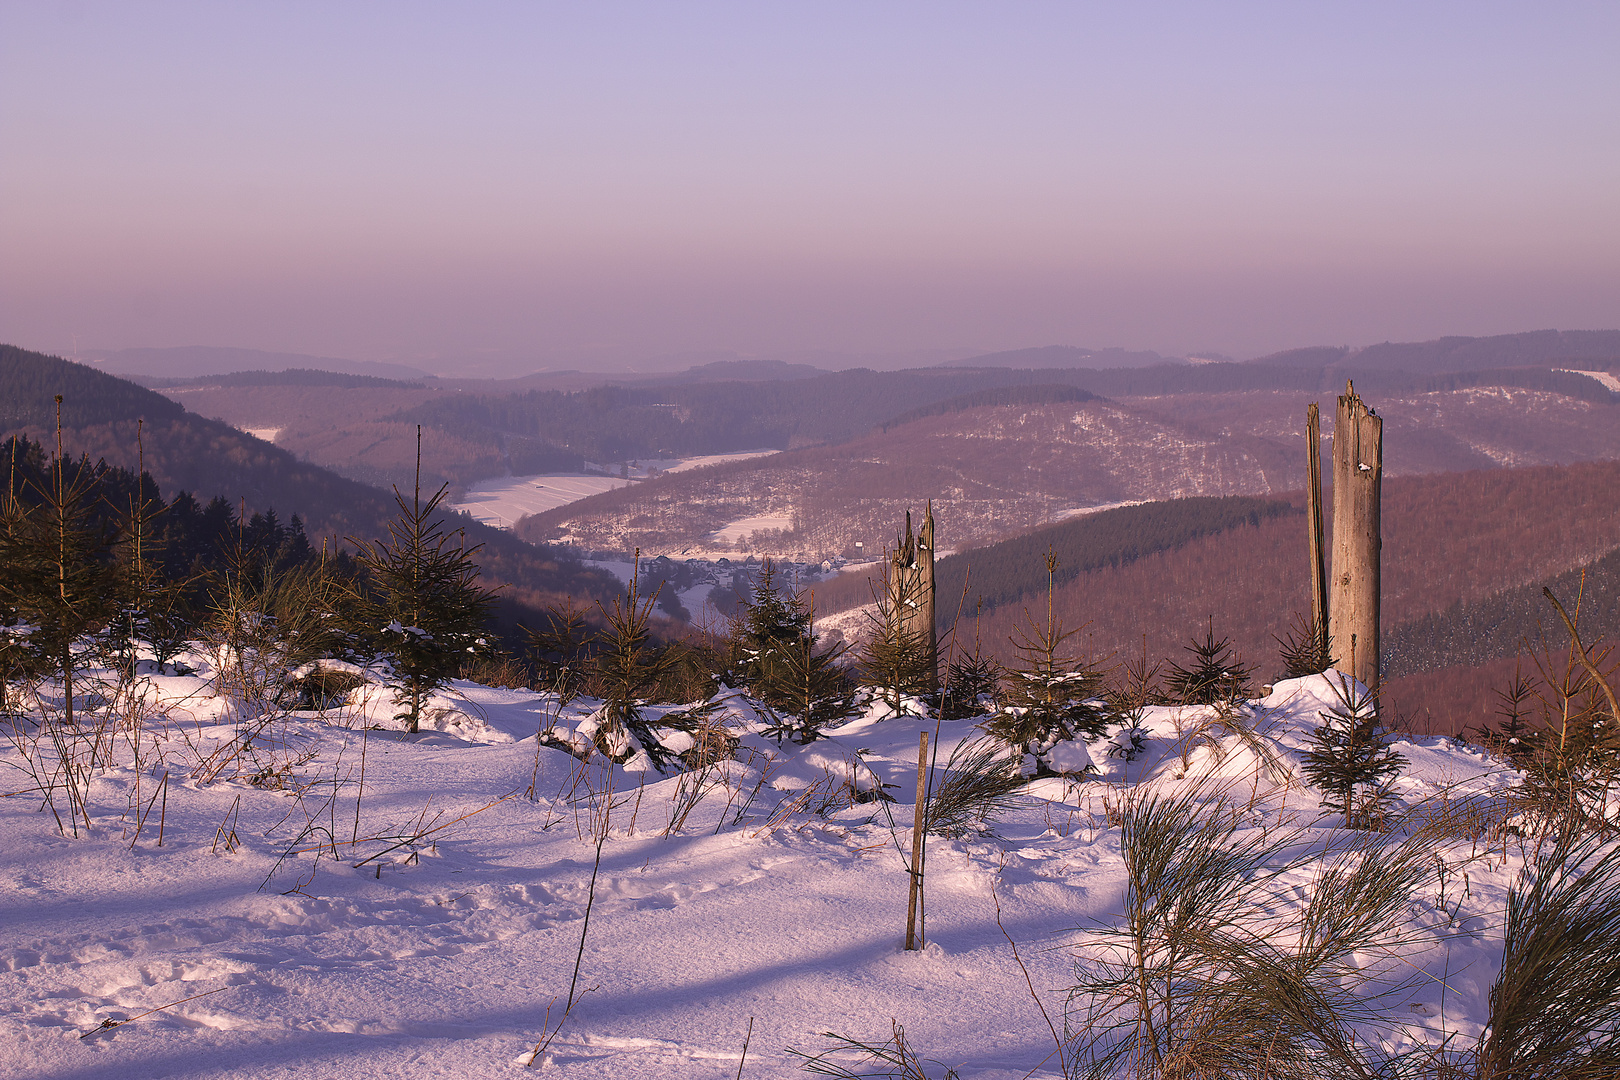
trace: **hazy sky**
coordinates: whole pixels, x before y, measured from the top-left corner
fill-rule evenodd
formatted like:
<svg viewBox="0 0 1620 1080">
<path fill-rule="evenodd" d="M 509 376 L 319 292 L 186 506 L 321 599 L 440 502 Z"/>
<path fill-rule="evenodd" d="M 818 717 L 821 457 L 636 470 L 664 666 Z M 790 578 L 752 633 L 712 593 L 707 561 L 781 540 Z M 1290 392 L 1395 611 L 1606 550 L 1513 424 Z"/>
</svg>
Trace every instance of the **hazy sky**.
<svg viewBox="0 0 1620 1080">
<path fill-rule="evenodd" d="M 32 3 L 0 4 L 0 340 L 53 351 L 212 343 L 451 367 L 503 357 L 519 369 L 570 359 L 729 349 L 749 353 L 1014 348 L 1058 343 L 1252 355 L 1285 347 L 1620 324 L 1620 3 L 1458 3 L 827 3 Z"/>
</svg>

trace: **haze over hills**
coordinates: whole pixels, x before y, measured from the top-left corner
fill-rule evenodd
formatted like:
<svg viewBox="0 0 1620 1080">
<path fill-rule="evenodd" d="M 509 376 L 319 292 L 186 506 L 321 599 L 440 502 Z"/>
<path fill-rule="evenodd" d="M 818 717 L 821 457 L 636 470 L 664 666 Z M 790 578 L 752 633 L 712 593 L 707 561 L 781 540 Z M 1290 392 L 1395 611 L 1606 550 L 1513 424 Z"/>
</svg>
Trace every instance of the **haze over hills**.
<svg viewBox="0 0 1620 1080">
<path fill-rule="evenodd" d="M 130 348 L 111 351 L 91 350 L 85 354 L 97 369 L 116 375 L 143 375 L 171 378 L 189 378 L 254 370 L 279 371 L 294 368 L 319 370 L 396 379 L 419 379 L 431 377 L 427 372 L 402 364 L 351 360 L 244 348 L 209 346 L 186 346 L 163 348 Z"/>
<path fill-rule="evenodd" d="M 1098 369 L 1144 367 L 1170 362 L 1183 362 L 1176 358 L 1166 357 L 1151 351 L 1133 351 L 1120 348 L 1091 349 L 1081 347 L 1054 345 L 983 354 L 947 361 L 936 366 L 943 367 L 994 367 L 1043 369 L 1066 368 L 1085 368 Z"/>
<path fill-rule="evenodd" d="M 1391 370 L 1430 374 L 1521 367 L 1563 360 L 1590 360 L 1605 366 L 1620 358 L 1620 330 L 1570 331 L 1546 330 L 1486 337 L 1450 336 L 1423 342 L 1395 343 L 1387 342 L 1356 348 L 1311 347 L 1289 350 L 1261 357 L 1251 363 L 1278 366 L 1323 367 L 1351 367 L 1362 370 Z"/>
<path fill-rule="evenodd" d="M 1156 411 L 1163 419 L 1205 430 L 1219 413 L 1218 430 L 1257 433 L 1276 429 L 1278 404 L 1264 395 L 1333 395 L 1351 375 L 1363 392 L 1383 401 L 1487 387 L 1528 389 L 1601 405 L 1612 398 L 1594 378 L 1554 370 L 1560 366 L 1600 368 L 1611 361 L 1553 358 L 1529 367 L 1434 373 L 1390 367 L 1363 367 L 1337 350 L 1317 350 L 1316 363 L 1162 363 L 1147 367 L 1088 368 L 938 367 L 893 371 L 853 369 L 830 373 L 782 360 L 711 359 L 678 375 L 625 377 L 581 372 L 544 373 L 513 380 L 437 379 L 392 388 L 339 386 L 313 376 L 294 386 L 293 371 L 282 372 L 288 383 L 215 377 L 163 388 L 193 411 L 266 435 L 301 457 L 367 483 L 403 483 L 414 466 L 416 424 L 429 431 L 423 466 L 434 479 L 463 487 L 493 477 L 578 469 L 584 461 L 603 463 L 833 444 L 868 434 L 915 409 L 984 389 L 1061 384 Z M 1453 357 L 1548 355 L 1562 348 L 1603 344 L 1603 333 L 1522 335 L 1413 345 L 1413 349 L 1446 348 Z M 1435 449 L 1424 469 L 1476 467 L 1496 458 Z M 1552 447 L 1540 457 L 1512 456 L 1504 460 L 1572 460 L 1583 455 L 1578 446 L 1569 454 Z M 997 355 L 1036 360 L 1054 350 L 1038 349 Z M 1414 430 L 1410 438 L 1448 440 L 1444 434 Z M 1102 356 L 1096 350 L 1065 350 L 1068 355 Z"/>
</svg>

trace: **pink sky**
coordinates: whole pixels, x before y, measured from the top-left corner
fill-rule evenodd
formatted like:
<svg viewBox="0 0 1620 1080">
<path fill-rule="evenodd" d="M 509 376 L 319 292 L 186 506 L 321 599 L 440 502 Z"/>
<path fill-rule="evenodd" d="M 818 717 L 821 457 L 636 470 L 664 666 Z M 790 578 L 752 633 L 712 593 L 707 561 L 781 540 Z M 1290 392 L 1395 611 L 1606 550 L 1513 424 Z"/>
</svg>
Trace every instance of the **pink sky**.
<svg viewBox="0 0 1620 1080">
<path fill-rule="evenodd" d="M 443 370 L 493 357 L 517 371 L 562 362 L 726 349 L 752 354 L 1014 348 L 1055 343 L 1252 355 L 1295 345 L 1620 325 L 1620 13 L 1612 4 L 751 4 L 11 4 L 0 19 L 0 340 L 56 352 L 207 343 L 417 363 Z"/>
</svg>

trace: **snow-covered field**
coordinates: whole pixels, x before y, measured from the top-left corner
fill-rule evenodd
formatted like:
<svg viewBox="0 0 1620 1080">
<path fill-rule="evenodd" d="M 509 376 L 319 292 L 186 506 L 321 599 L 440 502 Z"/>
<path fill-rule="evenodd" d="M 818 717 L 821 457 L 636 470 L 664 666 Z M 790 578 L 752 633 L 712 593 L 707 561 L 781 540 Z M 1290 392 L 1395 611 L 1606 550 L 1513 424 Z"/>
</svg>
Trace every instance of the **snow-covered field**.
<svg viewBox="0 0 1620 1080">
<path fill-rule="evenodd" d="M 562 1077 L 734 1077 L 756 1078 L 802 1076 L 802 1059 L 833 1044 L 824 1032 L 881 1042 L 898 1020 L 935 1075 L 1003 1080 L 1060 1075 L 1042 1006 L 1061 1030 L 1086 932 L 1116 921 L 1124 882 L 1118 814 L 1132 790 L 1199 791 L 1242 839 L 1286 837 L 1291 867 L 1279 877 L 1278 904 L 1306 903 L 1328 852 L 1357 838 L 1319 819 L 1317 796 L 1297 777 L 1301 739 L 1332 700 L 1325 678 L 1281 683 L 1249 716 L 1274 765 L 1219 728 L 1197 736 L 1207 708 L 1149 709 L 1142 751 L 1128 763 L 1101 740 L 1084 749 L 1100 770 L 1091 780 L 1037 780 L 986 831 L 928 842 L 925 950 L 902 951 L 918 732 L 934 721 L 862 717 L 808 747 L 776 746 L 743 701 L 725 716 L 739 743 L 735 757 L 705 770 L 661 777 L 642 757 L 621 768 L 536 744 L 537 731 L 582 747 L 593 726 L 588 698 L 560 712 L 546 695 L 457 683 L 435 700 L 434 729 L 412 737 L 391 729 L 387 697 L 370 686 L 359 704 L 278 720 L 240 754 L 239 730 L 202 677 L 161 677 L 140 728 L 105 729 L 82 813 L 43 804 L 20 752 L 40 730 L 20 720 L 0 762 L 0 1077 L 516 1077 L 561 1015 L 578 959 L 577 1003 L 534 1068 Z M 1520 847 L 1456 834 L 1435 847 L 1436 871 L 1403 905 L 1398 940 L 1354 959 L 1388 995 L 1362 1036 L 1396 1046 L 1453 1032 L 1475 1037 L 1500 955 L 1504 893 L 1521 864 Z M 1445 738 L 1395 744 L 1409 762 L 1394 788 L 1404 804 L 1493 806 L 1515 776 L 1487 754 Z M 939 763 L 977 729 L 960 720 L 939 726 Z M 897 802 L 851 802 L 845 795 L 881 786 Z M 36 759 L 53 754 L 48 735 L 34 746 Z"/>
<path fill-rule="evenodd" d="M 627 485 L 632 481 L 605 476 L 578 474 L 549 474 L 533 476 L 496 478 L 473 485 L 462 500 L 451 505 L 453 509 L 464 511 L 480 522 L 500 528 L 509 528 L 525 515 L 540 513 L 603 492 Z"/>
<path fill-rule="evenodd" d="M 779 451 L 766 449 L 686 458 L 640 459 L 626 463 L 629 479 L 596 474 L 564 473 L 496 478 L 480 482 L 470 487 L 464 499 L 451 505 L 453 509 L 464 511 L 480 522 L 502 528 L 509 528 L 521 517 L 550 510 L 660 473 L 680 472 L 712 465 L 770 455 Z"/>
<path fill-rule="evenodd" d="M 1562 372 L 1579 374 L 1588 376 L 1598 382 L 1612 393 L 1620 393 L 1620 378 L 1608 371 L 1579 369 L 1553 369 Z"/>
<path fill-rule="evenodd" d="M 644 475 L 655 469 L 659 472 L 670 473 L 682 472 L 713 465 L 745 460 L 776 454 L 782 451 L 767 448 L 762 449 L 674 459 L 670 458 L 637 459 L 631 463 L 632 469 Z"/>
<path fill-rule="evenodd" d="M 710 534 L 709 540 L 716 543 L 733 544 L 742 542 L 752 533 L 765 530 L 782 531 L 792 528 L 792 517 L 790 513 L 776 513 L 745 517 L 731 522 Z"/>
</svg>

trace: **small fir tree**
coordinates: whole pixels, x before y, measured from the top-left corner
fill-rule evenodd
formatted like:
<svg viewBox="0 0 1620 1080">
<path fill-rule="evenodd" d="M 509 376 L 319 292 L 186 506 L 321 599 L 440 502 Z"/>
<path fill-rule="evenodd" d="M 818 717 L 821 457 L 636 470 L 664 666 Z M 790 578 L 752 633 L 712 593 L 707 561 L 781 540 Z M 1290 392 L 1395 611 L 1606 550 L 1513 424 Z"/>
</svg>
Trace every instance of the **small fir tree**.
<svg viewBox="0 0 1620 1080">
<path fill-rule="evenodd" d="M 644 710 L 680 658 L 668 650 L 655 648 L 651 643 L 651 616 L 658 596 L 644 597 L 639 589 L 639 550 L 635 558 L 636 566 L 624 595 L 615 598 L 611 608 L 598 602 L 605 626 L 596 638 L 597 650 L 592 662 L 594 681 L 601 694 L 603 703 L 596 715 L 598 723 L 593 742 L 615 762 L 627 762 L 638 749 L 644 751 L 657 769 L 663 770 L 674 757 L 662 745 Z M 675 722 L 678 727 L 682 719 L 677 715 Z M 702 718 L 692 718 L 694 726 Z"/>
<path fill-rule="evenodd" d="M 358 562 L 367 574 L 365 612 L 377 654 L 388 659 L 397 715 L 410 733 L 418 732 L 424 700 L 453 677 L 465 661 L 486 645 L 483 628 L 494 603 L 494 593 L 479 586 L 480 569 L 474 557 L 482 546 L 466 547 L 464 531 L 449 532 L 439 509 L 449 490 L 446 483 L 425 503 L 420 496 L 420 428 L 418 434 L 417 486 L 409 503 L 396 488 L 397 517 L 388 524 L 390 539 L 359 544 Z"/>
<path fill-rule="evenodd" d="M 811 609 L 804 634 L 779 650 L 773 684 L 775 701 L 766 705 L 773 722 L 765 730 L 780 743 L 787 737 L 804 746 L 821 737 L 825 728 L 846 720 L 854 709 L 857 697 L 856 687 L 839 663 L 846 650 L 844 643 L 838 642 L 823 650 L 817 650 L 813 630 L 813 613 Z"/>
<path fill-rule="evenodd" d="M 978 628 L 979 617 L 982 613 L 982 602 L 976 615 L 973 653 L 950 661 L 947 667 L 945 686 L 941 698 L 941 717 L 948 720 L 961 719 L 994 713 L 998 706 L 1000 683 L 1006 672 L 993 659 L 984 654 Z"/>
<path fill-rule="evenodd" d="M 1007 675 L 993 658 L 984 656 L 976 649 L 972 654 L 950 662 L 947 671 L 946 685 L 942 695 L 941 716 L 948 720 L 984 715 L 996 711 L 1001 682 Z"/>
<path fill-rule="evenodd" d="M 188 595 L 192 581 L 171 579 L 165 566 L 166 538 L 162 529 L 162 518 L 168 509 L 153 478 L 144 469 L 144 421 L 137 424 L 138 465 L 132 488 L 119 500 L 119 525 L 127 541 L 123 546 L 123 593 L 128 602 L 109 628 L 109 646 L 127 675 L 134 675 L 140 647 L 144 644 L 152 654 L 160 674 L 195 633 L 197 619 Z"/>
<path fill-rule="evenodd" d="M 1375 826 L 1381 800 L 1377 797 L 1386 778 L 1398 772 L 1406 761 L 1388 745 L 1385 733 L 1380 725 L 1374 696 L 1348 676 L 1334 672 L 1335 705 L 1318 716 L 1324 722 L 1315 729 L 1301 769 L 1308 780 L 1322 791 L 1322 805 L 1343 815 L 1348 829 Z"/>
<path fill-rule="evenodd" d="M 1530 724 L 1526 722 L 1537 696 L 1535 679 L 1525 674 L 1517 662 L 1513 678 L 1506 686 L 1492 690 L 1497 702 L 1495 713 L 1502 721 L 1483 732 L 1488 744 L 1510 759 L 1518 767 L 1525 768 L 1535 756 L 1536 746 Z"/>
<path fill-rule="evenodd" d="M 1145 749 L 1150 733 L 1144 725 L 1148 708 L 1166 703 L 1158 684 L 1165 660 L 1149 660 L 1145 633 L 1138 654 L 1117 668 L 1117 677 L 1104 693 L 1110 708 L 1119 725 L 1109 743 L 1108 754 L 1130 761 L 1136 759 Z"/>
<path fill-rule="evenodd" d="M 1163 681 L 1168 694 L 1175 703 L 1183 705 L 1214 705 L 1240 700 L 1249 693 L 1252 669 L 1243 663 L 1227 638 L 1214 639 L 1212 616 L 1204 640 L 1193 640 L 1185 649 L 1194 655 L 1189 666 L 1172 664 Z"/>
<path fill-rule="evenodd" d="M 20 478 L 14 474 L 0 529 L 0 596 L 18 621 L 30 629 L 15 636 L 16 657 L 28 668 L 58 675 L 64 690 L 64 722 L 74 724 L 74 677 L 102 651 L 103 642 L 96 638 L 115 618 L 126 596 L 114 558 L 123 538 L 101 510 L 97 472 L 85 458 L 73 463 L 62 454 L 61 395 L 57 395 L 57 453 L 41 475 Z"/>
<path fill-rule="evenodd" d="M 1056 775 L 1060 770 L 1054 768 L 1049 754 L 1059 742 L 1103 734 L 1109 719 L 1108 709 L 1099 699 L 1102 679 L 1096 669 L 1065 653 L 1066 643 L 1078 633 L 1078 629 L 1066 630 L 1055 612 L 1054 595 L 1058 557 L 1050 549 L 1045 557 L 1048 579 L 1048 608 L 1044 623 L 1025 611 L 1026 624 L 1011 641 L 1019 662 L 1004 675 L 1001 710 L 985 727 L 992 736 L 1034 758 L 1036 775 Z"/>
<path fill-rule="evenodd" d="M 1293 625 L 1286 637 L 1273 636 L 1279 646 L 1280 657 L 1283 663 L 1283 678 L 1294 679 L 1322 673 L 1333 667 L 1336 662 L 1331 653 L 1331 638 L 1303 614 L 1295 611 Z"/>
<path fill-rule="evenodd" d="M 904 595 L 896 597 L 887 577 L 892 572 L 892 560 L 885 559 L 885 579 L 873 586 L 875 610 L 871 617 L 871 630 L 862 647 L 857 668 L 860 684 L 871 689 L 887 707 L 891 716 L 901 716 L 908 700 L 925 700 L 934 694 L 936 673 L 933 652 L 925 631 L 907 631 L 902 613 L 919 602 L 917 598 Z"/>
<path fill-rule="evenodd" d="M 803 673 L 802 644 L 809 635 L 812 617 L 804 603 L 777 580 L 777 569 L 772 560 L 766 559 L 750 599 L 733 622 L 733 677 L 738 685 L 747 686 L 753 696 L 772 706 L 787 704 L 796 694 L 795 679 Z"/>
<path fill-rule="evenodd" d="M 538 630 L 524 627 L 528 655 L 534 674 L 533 689 L 555 693 L 561 705 L 567 705 L 580 693 L 586 667 L 586 659 L 592 636 L 586 622 L 586 614 L 570 596 L 564 604 L 551 606 L 546 628 Z"/>
</svg>

